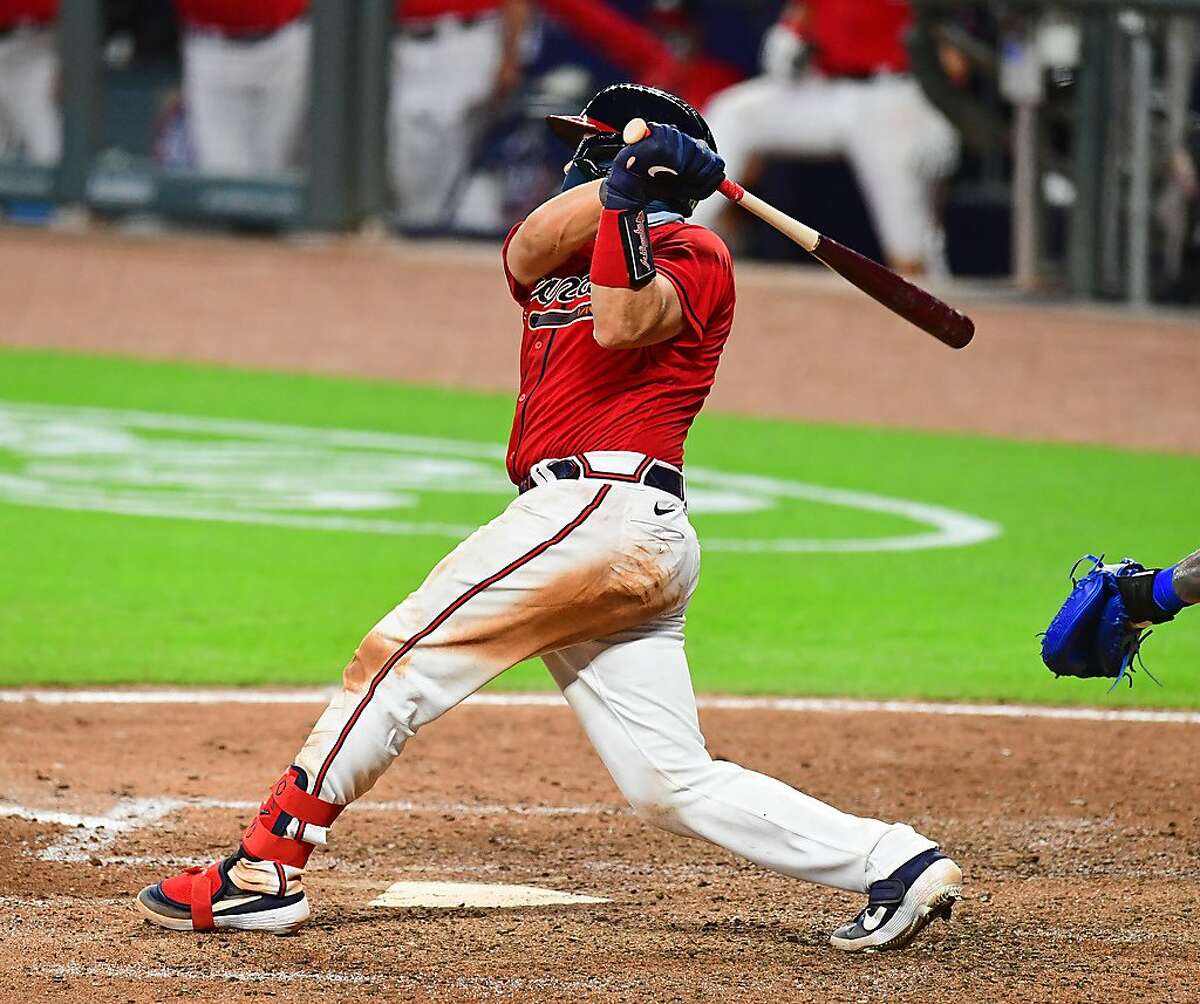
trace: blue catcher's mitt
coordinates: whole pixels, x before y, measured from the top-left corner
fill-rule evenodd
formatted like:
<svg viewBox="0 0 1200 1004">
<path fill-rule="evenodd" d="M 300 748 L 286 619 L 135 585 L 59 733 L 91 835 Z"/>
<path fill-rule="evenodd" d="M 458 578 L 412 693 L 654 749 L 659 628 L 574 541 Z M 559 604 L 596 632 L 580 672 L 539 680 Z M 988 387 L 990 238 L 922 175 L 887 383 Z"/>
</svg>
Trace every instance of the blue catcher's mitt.
<svg viewBox="0 0 1200 1004">
<path fill-rule="evenodd" d="M 1056 677 L 1111 678 L 1114 687 L 1125 677 L 1132 687 L 1133 660 L 1139 658 L 1140 646 L 1149 633 L 1146 629 L 1149 623 L 1160 623 L 1173 618 L 1160 611 L 1154 614 L 1144 601 L 1157 570 L 1149 570 L 1128 558 L 1116 565 L 1105 566 L 1102 557 L 1088 555 L 1076 562 L 1069 573 L 1074 588 L 1042 636 L 1042 659 Z M 1075 573 L 1081 563 L 1090 560 L 1093 564 L 1087 574 L 1076 580 Z M 1131 605 L 1147 620 L 1132 622 L 1129 611 Z M 1155 683 L 1160 682 L 1141 664 L 1142 668 Z"/>
</svg>

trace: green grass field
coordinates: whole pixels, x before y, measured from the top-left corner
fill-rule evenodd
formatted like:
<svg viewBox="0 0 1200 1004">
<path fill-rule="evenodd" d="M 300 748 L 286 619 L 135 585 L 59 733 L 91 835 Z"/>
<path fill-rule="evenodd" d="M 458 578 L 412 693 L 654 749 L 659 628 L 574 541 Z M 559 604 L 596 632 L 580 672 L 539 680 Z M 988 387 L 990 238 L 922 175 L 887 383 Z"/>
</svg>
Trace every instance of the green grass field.
<svg viewBox="0 0 1200 1004">
<path fill-rule="evenodd" d="M 492 449 L 506 438 L 512 405 L 506 397 L 381 383 L 21 351 L 0 351 L 0 500 L 0 685 L 182 684 L 330 684 L 370 624 L 407 594 L 454 542 L 454 531 L 486 520 L 512 498 Z M 1069 565 L 1089 549 L 1164 564 L 1198 546 L 1183 513 L 1200 480 L 1197 458 L 989 439 L 705 415 L 689 443 L 689 467 L 760 476 L 948 508 L 1001 526 L 1000 536 L 968 546 L 920 550 L 780 553 L 706 549 L 701 587 L 689 614 L 689 652 L 698 689 L 727 692 L 1200 706 L 1200 620 L 1185 616 L 1157 631 L 1146 655 L 1164 690 L 1143 679 L 1106 697 L 1103 681 L 1054 680 L 1040 663 L 1036 636 L 1066 592 Z M 858 548 L 931 529 L 905 515 L 795 497 L 774 497 L 750 512 L 697 512 L 700 540 L 763 547 L 781 538 L 852 542 Z M 132 453 L 127 427 L 85 407 L 465 441 L 416 446 L 394 470 L 390 441 L 289 432 L 283 439 L 205 424 L 142 422 Z M 505 674 L 498 686 L 542 690 L 550 684 L 544 670 L 531 664 Z M 446 470 L 482 486 L 475 494 L 444 490 Z M 167 507 L 192 517 L 137 514 Z M 351 501 L 340 490 L 347 478 L 359 487 Z M 362 485 L 388 484 L 375 498 Z M 720 477 L 702 487 L 721 492 Z"/>
</svg>

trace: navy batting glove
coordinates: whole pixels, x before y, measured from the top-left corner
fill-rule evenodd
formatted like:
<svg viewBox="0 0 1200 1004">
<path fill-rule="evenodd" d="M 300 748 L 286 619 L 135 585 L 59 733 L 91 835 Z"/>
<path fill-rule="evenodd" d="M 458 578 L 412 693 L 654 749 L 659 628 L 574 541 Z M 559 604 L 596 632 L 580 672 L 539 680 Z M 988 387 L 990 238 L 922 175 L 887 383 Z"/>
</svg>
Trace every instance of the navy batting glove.
<svg viewBox="0 0 1200 1004">
<path fill-rule="evenodd" d="M 687 135 L 674 127 L 650 122 L 651 135 L 636 143 L 622 148 L 615 158 L 612 170 L 603 188 L 602 195 L 606 208 L 622 210 L 640 208 L 657 199 L 701 200 L 713 194 L 724 179 L 724 161 L 703 142 Z"/>
</svg>

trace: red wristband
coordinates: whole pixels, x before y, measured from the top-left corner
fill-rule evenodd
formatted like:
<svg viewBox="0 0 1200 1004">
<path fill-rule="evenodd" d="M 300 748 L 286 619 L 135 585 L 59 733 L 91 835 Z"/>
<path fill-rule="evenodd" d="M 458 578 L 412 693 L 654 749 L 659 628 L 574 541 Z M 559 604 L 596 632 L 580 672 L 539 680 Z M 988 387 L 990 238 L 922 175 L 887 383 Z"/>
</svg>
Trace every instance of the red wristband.
<svg viewBox="0 0 1200 1004">
<path fill-rule="evenodd" d="M 616 288 L 639 288 L 655 277 L 656 271 L 645 209 L 626 210 L 603 209 L 594 249 L 590 274 L 592 284 Z"/>
</svg>

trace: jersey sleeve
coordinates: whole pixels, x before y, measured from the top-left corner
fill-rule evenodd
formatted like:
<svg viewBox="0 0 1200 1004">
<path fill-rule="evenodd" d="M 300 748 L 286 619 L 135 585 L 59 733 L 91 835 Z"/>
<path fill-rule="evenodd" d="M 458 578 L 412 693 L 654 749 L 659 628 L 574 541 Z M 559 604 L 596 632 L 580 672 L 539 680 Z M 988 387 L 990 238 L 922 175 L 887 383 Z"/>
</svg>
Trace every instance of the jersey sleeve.
<svg viewBox="0 0 1200 1004">
<path fill-rule="evenodd" d="M 501 257 L 504 272 L 511 296 L 522 307 L 526 307 L 531 295 L 531 290 L 519 282 L 513 275 L 509 268 L 507 258 L 509 246 L 518 230 L 524 221 L 522 220 L 514 225 L 508 234 L 503 244 Z"/>
<path fill-rule="evenodd" d="M 656 270 L 668 279 L 678 294 L 686 328 L 699 339 L 718 317 L 728 314 L 734 298 L 733 265 L 729 250 L 717 235 L 702 227 L 686 226 L 653 245 Z"/>
</svg>

